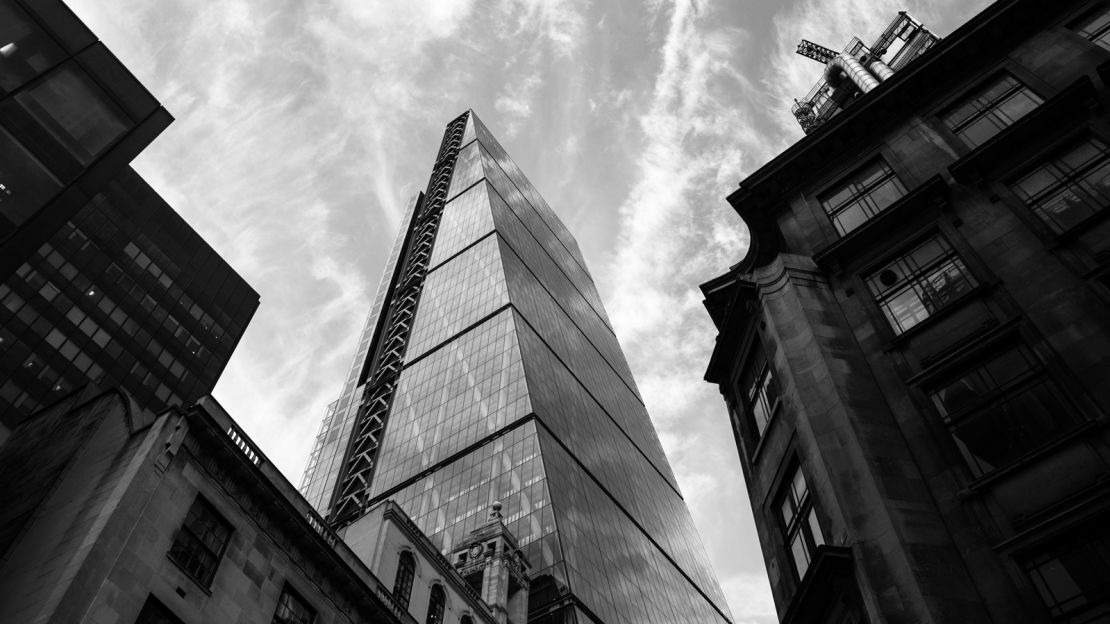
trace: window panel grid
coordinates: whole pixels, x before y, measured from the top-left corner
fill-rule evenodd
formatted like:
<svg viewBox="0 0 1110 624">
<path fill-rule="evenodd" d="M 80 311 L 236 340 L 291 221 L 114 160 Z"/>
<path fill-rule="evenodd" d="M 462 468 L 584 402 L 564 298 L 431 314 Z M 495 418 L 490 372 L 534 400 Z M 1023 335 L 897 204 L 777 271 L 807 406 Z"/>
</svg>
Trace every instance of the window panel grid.
<svg viewBox="0 0 1110 624">
<path fill-rule="evenodd" d="M 976 282 L 962 261 L 944 238 L 939 235 L 934 235 L 866 278 L 869 289 L 896 333 L 900 334 L 915 326 L 972 289 Z"/>
<path fill-rule="evenodd" d="M 862 225 L 905 195 L 905 188 L 885 161 L 877 160 L 852 174 L 848 179 L 829 191 L 819 196 L 818 200 L 832 221 L 838 233 L 843 236 Z"/>
<path fill-rule="evenodd" d="M 312 624 L 315 618 L 315 611 L 294 591 L 286 585 L 281 595 L 272 622 L 274 624 Z"/>
<path fill-rule="evenodd" d="M 501 264 L 497 237 L 492 235 L 428 274 L 419 301 L 412 331 L 405 356 L 407 361 L 412 361 L 487 314 L 508 303 L 508 296 Z"/>
<path fill-rule="evenodd" d="M 1071 27 L 1080 35 L 1106 49 L 1110 50 L 1110 9 L 1103 7 L 1099 7 L 1096 11 L 1082 18 Z"/>
<path fill-rule="evenodd" d="M 971 94 L 961 102 L 940 117 L 950 130 L 971 147 L 977 147 L 1036 108 L 1044 100 L 1015 78 L 1005 73 L 997 77 Z"/>
<path fill-rule="evenodd" d="M 1106 145 L 1100 140 L 1089 138 L 1048 161 L 1012 184 L 1010 188 L 1056 233 L 1063 233 L 1106 208 L 1110 200 L 1110 154 Z"/>
<path fill-rule="evenodd" d="M 403 371 L 393 403 L 372 488 L 373 495 L 382 492 L 527 414 L 531 409 L 511 312 L 507 309 Z"/>
<path fill-rule="evenodd" d="M 197 498 L 191 507 L 184 523 L 176 535 L 169 554 L 183 569 L 205 587 L 210 586 L 221 556 L 230 536 L 231 527 L 204 499 Z"/>
<path fill-rule="evenodd" d="M 1110 533 L 1107 529 L 1101 528 L 1089 534 L 1073 539 L 1024 561 L 1023 568 L 1033 582 L 1039 596 L 1055 622 L 1071 624 L 1091 624 L 1104 621 L 1110 614 Z"/>
</svg>

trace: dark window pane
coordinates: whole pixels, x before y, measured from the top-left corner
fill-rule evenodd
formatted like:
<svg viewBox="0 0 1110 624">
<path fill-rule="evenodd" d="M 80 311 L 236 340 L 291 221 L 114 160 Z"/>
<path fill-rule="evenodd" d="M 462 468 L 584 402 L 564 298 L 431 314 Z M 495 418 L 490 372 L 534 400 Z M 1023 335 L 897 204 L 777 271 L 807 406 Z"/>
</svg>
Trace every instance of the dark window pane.
<svg viewBox="0 0 1110 624">
<path fill-rule="evenodd" d="M 824 544 L 824 540 L 805 478 L 800 466 L 796 464 L 784 485 L 780 495 L 779 509 L 783 523 L 782 530 L 793 560 L 797 579 L 803 578 L 809 566 L 817 546 Z"/>
<path fill-rule="evenodd" d="M 1015 193 L 1026 202 L 1035 214 L 1057 233 L 1066 231 L 1104 209 L 1110 201 L 1110 151 L 1101 140 L 1089 138 L 1059 154 L 1010 185 Z"/>
<path fill-rule="evenodd" d="M 290 587 L 286 586 L 281 595 L 272 622 L 274 624 L 312 624 L 315 617 L 315 611 Z"/>
<path fill-rule="evenodd" d="M 74 65 L 70 64 L 54 71 L 38 83 L 16 95 L 15 99 L 65 147 L 81 164 L 87 164 L 124 133 L 131 124 L 127 117 L 91 79 Z"/>
<path fill-rule="evenodd" d="M 961 259 L 940 235 L 934 235 L 866 278 L 870 290 L 896 333 L 901 333 L 916 325 L 971 290 L 976 283 Z"/>
<path fill-rule="evenodd" d="M 445 605 L 445 593 L 443 587 L 437 584 L 433 586 L 430 597 L 428 611 L 426 619 L 426 624 L 443 624 Z"/>
<path fill-rule="evenodd" d="M 1040 598 L 1053 617 L 1053 621 L 1071 624 L 1091 624 L 1110 620 L 1110 531 L 1104 525 L 1094 530 L 1081 534 L 1023 562 L 1023 567 L 1035 586 Z"/>
<path fill-rule="evenodd" d="M 0 236 L 5 234 L 4 229 L 13 225 L 18 226 L 24 222 L 46 203 L 61 187 L 59 183 L 38 160 L 33 157 L 24 147 L 2 128 L 0 128 Z M 5 219 L 12 224 L 6 226 Z"/>
<path fill-rule="evenodd" d="M 1011 462 L 1058 436 L 1081 421 L 1071 404 L 1052 381 L 1045 377 L 1037 359 L 1025 347 L 1014 347 L 979 364 L 933 391 L 930 395 L 939 412 L 945 417 L 956 443 L 976 475 L 982 475 Z"/>
<path fill-rule="evenodd" d="M 1012 76 L 1004 74 L 995 78 L 969 95 L 960 103 L 941 115 L 942 121 L 959 137 L 972 148 L 985 142 L 1038 106 L 1043 100 Z"/>
<path fill-rule="evenodd" d="M 1082 36 L 1104 48 L 1110 50 L 1110 10 L 1104 7 L 1100 7 L 1093 12 L 1085 16 L 1073 24 L 1071 28 Z"/>
<path fill-rule="evenodd" d="M 405 551 L 400 554 L 397 572 L 393 589 L 393 593 L 394 597 L 403 607 L 407 608 L 409 602 L 414 575 L 415 565 L 414 557 L 411 552 Z"/>
<path fill-rule="evenodd" d="M 892 204 L 905 194 L 905 189 L 887 164 L 881 160 L 877 160 L 854 172 L 849 177 L 817 198 L 832 220 L 838 232 L 843 235 L 855 229 Z"/>
<path fill-rule="evenodd" d="M 182 527 L 178 532 L 170 551 L 170 556 L 188 573 L 204 586 L 209 587 L 231 532 L 230 526 L 209 503 L 198 497 L 191 508 Z"/>
<path fill-rule="evenodd" d="M 26 12 L 11 0 L 0 0 L 0 91 L 10 91 L 30 80 L 61 60 L 65 55 L 58 44 L 29 17 Z"/>
</svg>

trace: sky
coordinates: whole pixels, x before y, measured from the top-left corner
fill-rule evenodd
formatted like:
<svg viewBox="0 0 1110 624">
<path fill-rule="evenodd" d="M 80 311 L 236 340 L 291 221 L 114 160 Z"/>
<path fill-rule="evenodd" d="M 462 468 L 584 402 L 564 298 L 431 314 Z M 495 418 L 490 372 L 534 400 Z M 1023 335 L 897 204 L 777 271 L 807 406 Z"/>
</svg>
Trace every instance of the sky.
<svg viewBox="0 0 1110 624">
<path fill-rule="evenodd" d="M 723 198 L 746 176 L 803 136 L 788 108 L 814 85 L 823 68 L 793 51 L 802 37 L 839 50 L 855 35 L 869 43 L 903 9 L 943 37 L 988 4 L 981 0 L 408 0 L 68 0 L 69 5 L 177 119 L 132 165 L 261 295 L 261 305 L 213 394 L 293 484 L 298 485 L 325 407 L 337 397 L 406 202 L 425 187 L 445 124 L 465 110 L 474 109 L 577 238 L 738 624 L 777 622 L 725 407 L 717 388 L 702 380 L 716 336 L 697 287 L 742 259 L 747 249 L 748 230 Z"/>
</svg>

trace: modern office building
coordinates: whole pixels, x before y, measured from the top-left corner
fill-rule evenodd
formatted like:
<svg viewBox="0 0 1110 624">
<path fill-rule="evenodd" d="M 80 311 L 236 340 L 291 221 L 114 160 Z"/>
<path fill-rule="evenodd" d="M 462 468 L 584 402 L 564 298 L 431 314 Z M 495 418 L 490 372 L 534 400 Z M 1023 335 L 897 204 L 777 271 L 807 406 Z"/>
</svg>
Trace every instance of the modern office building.
<svg viewBox="0 0 1110 624">
<path fill-rule="evenodd" d="M 141 406 L 158 412 L 166 405 L 192 401 L 210 392 L 258 304 L 258 295 L 127 165 L 172 120 L 165 110 L 60 1 L 0 0 L 0 436 L 29 414 L 86 383 L 124 386 Z"/>
<path fill-rule="evenodd" d="M 728 622 L 726 604 L 574 238 L 472 111 L 449 123 L 426 191 L 409 207 L 341 396 L 325 418 L 301 488 L 348 542 L 357 541 L 357 520 L 376 502 L 392 498 L 444 553 L 452 553 L 483 521 L 492 502 L 501 501 L 506 523 L 531 566 L 530 621 L 627 623 Z"/>
<path fill-rule="evenodd" d="M 751 247 L 739 264 L 701 287 L 719 334 L 705 378 L 719 385 L 728 407 L 774 598 L 782 622 L 1110 622 L 1110 383 L 1110 90 L 1110 4 L 1086 1 L 1002 0 L 894 71 L 882 72 L 883 55 L 850 46 L 855 63 L 827 64 L 824 76 L 840 108 L 807 128 L 807 136 L 752 174 L 727 199 L 751 231 Z"/>
</svg>

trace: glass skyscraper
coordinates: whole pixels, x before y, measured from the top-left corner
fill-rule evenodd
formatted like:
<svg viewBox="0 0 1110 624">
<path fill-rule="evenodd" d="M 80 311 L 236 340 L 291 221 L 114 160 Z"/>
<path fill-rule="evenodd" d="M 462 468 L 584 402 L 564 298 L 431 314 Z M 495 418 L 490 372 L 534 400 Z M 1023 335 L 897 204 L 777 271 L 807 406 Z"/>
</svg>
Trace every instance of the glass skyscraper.
<svg viewBox="0 0 1110 624">
<path fill-rule="evenodd" d="M 506 523 L 520 541 L 531 564 L 530 622 L 672 623 L 729 621 L 727 606 L 576 242 L 563 224 L 472 111 L 449 123 L 426 191 L 410 204 L 340 398 L 328 409 L 303 479 L 302 492 L 341 531 L 375 502 L 393 498 L 444 553 L 484 521 L 492 501 L 501 500 Z"/>
</svg>

